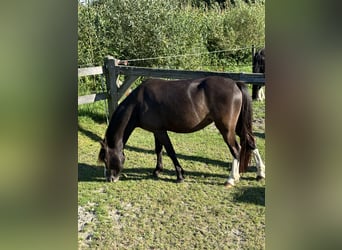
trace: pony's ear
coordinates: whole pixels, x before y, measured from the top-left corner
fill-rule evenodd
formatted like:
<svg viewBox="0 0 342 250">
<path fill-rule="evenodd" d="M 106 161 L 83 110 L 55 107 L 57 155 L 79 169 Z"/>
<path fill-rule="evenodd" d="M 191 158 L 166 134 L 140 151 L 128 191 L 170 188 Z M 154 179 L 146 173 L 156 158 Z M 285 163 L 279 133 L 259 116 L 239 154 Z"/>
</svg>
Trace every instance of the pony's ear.
<svg viewBox="0 0 342 250">
<path fill-rule="evenodd" d="M 100 141 L 101 147 L 98 157 L 98 161 L 100 162 L 104 162 L 106 152 L 105 147 L 106 149 L 106 145 L 104 140 L 102 140 Z"/>
<path fill-rule="evenodd" d="M 103 148 L 101 148 L 98 156 L 98 161 L 101 162 L 105 162 L 105 149 Z"/>
</svg>

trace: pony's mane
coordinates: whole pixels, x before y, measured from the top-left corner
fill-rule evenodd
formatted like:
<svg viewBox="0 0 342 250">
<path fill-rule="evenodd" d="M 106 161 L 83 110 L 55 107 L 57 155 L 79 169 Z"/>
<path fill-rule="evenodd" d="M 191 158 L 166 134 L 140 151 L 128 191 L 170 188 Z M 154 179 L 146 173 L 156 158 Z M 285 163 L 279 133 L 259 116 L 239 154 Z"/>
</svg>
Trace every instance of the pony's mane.
<svg viewBox="0 0 342 250">
<path fill-rule="evenodd" d="M 108 147 L 112 148 L 114 145 L 114 139 L 117 132 L 124 126 L 125 128 L 129 121 L 131 117 L 131 115 L 127 115 L 128 110 L 129 106 L 130 106 L 135 103 L 137 91 L 138 87 L 132 91 L 118 106 L 114 112 L 110 120 L 106 133 L 105 138 L 106 136 L 106 142 L 108 146 Z M 123 137 L 127 136 L 125 132 L 124 131 L 125 136 Z M 123 140 L 126 141 L 126 139 Z"/>
</svg>

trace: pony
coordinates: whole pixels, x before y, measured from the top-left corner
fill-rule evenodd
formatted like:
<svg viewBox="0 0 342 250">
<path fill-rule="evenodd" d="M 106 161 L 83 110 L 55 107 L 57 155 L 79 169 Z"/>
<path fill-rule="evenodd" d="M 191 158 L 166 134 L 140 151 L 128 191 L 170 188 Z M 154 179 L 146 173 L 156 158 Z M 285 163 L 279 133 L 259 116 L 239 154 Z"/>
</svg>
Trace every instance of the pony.
<svg viewBox="0 0 342 250">
<path fill-rule="evenodd" d="M 154 137 L 157 160 L 153 175 L 157 177 L 163 171 L 162 156 L 162 150 L 164 146 L 174 165 L 178 182 L 184 182 L 184 171 L 178 160 L 174 149 L 167 132 L 186 133 L 194 132 L 204 128 L 213 122 L 221 134 L 233 157 L 231 173 L 225 183 L 227 187 L 234 186 L 240 177 L 240 173 L 245 172 L 252 153 L 253 153 L 257 164 L 257 180 L 265 178 L 264 165 L 259 154 L 252 131 L 252 113 L 251 98 L 244 83 L 217 76 L 212 76 L 199 79 L 175 80 L 147 79 L 128 95 L 120 104 L 114 112 L 105 133 L 104 139 L 100 141 L 101 147 L 99 154 L 99 161 L 105 163 L 105 173 L 107 181 L 112 182 L 118 181 L 125 161 L 124 147 L 130 135 L 136 127 L 152 132 Z M 240 138 L 241 146 L 236 139 L 236 133 Z"/>
<path fill-rule="evenodd" d="M 263 48 L 255 53 L 253 57 L 253 65 L 252 72 L 255 73 L 265 73 L 265 48 Z M 264 99 L 264 94 L 261 88 L 263 87 L 259 85 L 253 85 L 252 88 L 252 99 L 255 100 L 260 100 Z"/>
</svg>

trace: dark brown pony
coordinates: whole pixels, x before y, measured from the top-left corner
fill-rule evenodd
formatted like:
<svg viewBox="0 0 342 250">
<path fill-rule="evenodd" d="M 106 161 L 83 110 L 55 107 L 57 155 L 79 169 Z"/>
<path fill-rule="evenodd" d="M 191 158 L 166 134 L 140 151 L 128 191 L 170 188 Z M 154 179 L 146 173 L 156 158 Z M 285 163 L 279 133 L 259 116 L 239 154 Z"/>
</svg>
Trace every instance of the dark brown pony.
<svg viewBox="0 0 342 250">
<path fill-rule="evenodd" d="M 207 77 L 200 79 L 167 81 L 159 79 L 148 79 L 135 89 L 118 107 L 113 114 L 105 135 L 99 155 L 99 160 L 105 163 L 106 169 L 106 176 L 108 181 L 117 181 L 125 160 L 124 147 L 129 137 L 135 128 L 139 127 L 153 133 L 155 140 L 155 151 L 157 155 L 157 164 L 153 173 L 156 177 L 163 170 L 162 159 L 162 147 L 164 146 L 175 167 L 178 183 L 184 180 L 184 171 L 179 163 L 167 132 L 188 133 L 200 130 L 214 122 L 221 134 L 237 164 L 233 165 L 231 180 L 228 184 L 234 185 L 234 179 L 239 178 L 239 172 L 244 172 L 249 162 L 252 150 L 256 148 L 252 130 L 252 118 L 251 99 L 244 83 L 236 82 L 231 79 L 219 77 Z M 241 147 L 236 139 L 236 133 L 240 138 Z M 237 171 L 238 163 L 240 161 L 240 166 Z"/>
<path fill-rule="evenodd" d="M 253 70 L 252 68 L 253 73 L 265 73 L 265 48 L 263 48 L 255 53 L 253 57 Z M 255 100 L 259 99 L 259 90 L 260 90 L 262 86 L 258 85 L 253 85 L 252 90 L 252 99 Z"/>
</svg>

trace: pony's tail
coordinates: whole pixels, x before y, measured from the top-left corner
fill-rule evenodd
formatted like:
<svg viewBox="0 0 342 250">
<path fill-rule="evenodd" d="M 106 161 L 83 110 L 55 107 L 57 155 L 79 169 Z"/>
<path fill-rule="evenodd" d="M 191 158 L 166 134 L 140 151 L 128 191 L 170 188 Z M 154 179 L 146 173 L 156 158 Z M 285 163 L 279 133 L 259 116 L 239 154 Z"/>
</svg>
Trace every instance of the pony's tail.
<svg viewBox="0 0 342 250">
<path fill-rule="evenodd" d="M 254 136 L 252 130 L 252 102 L 251 97 L 248 91 L 246 84 L 242 82 L 236 82 L 237 85 L 242 93 L 242 105 L 240 114 L 238 120 L 236 132 L 239 135 L 241 147 L 240 156 L 239 173 L 246 172 L 251 156 L 252 150 L 254 150 L 256 147 Z"/>
</svg>

